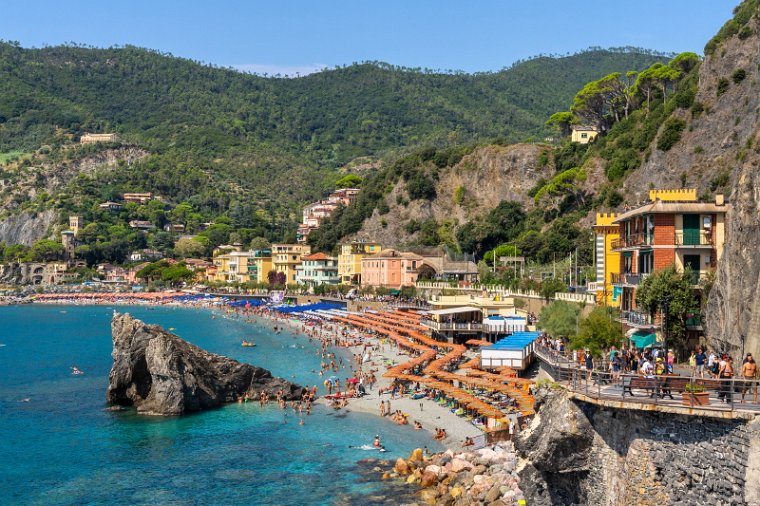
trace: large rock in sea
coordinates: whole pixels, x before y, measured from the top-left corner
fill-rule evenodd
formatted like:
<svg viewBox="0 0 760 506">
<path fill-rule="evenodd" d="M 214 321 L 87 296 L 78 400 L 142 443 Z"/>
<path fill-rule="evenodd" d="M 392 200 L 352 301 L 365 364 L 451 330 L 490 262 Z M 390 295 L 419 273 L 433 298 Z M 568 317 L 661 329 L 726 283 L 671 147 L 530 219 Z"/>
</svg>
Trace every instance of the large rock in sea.
<svg viewBox="0 0 760 506">
<path fill-rule="evenodd" d="M 157 325 L 149 325 L 126 314 L 115 313 L 112 320 L 113 360 L 106 396 L 109 403 L 125 406 L 136 406 L 138 413 L 164 416 L 177 415 L 218 407 L 223 404 L 236 401 L 239 397 L 246 394 L 258 396 L 263 390 L 273 396 L 278 391 L 282 391 L 286 400 L 299 399 L 304 389 L 284 379 L 275 377 L 267 370 L 210 353 L 185 341 Z"/>
</svg>

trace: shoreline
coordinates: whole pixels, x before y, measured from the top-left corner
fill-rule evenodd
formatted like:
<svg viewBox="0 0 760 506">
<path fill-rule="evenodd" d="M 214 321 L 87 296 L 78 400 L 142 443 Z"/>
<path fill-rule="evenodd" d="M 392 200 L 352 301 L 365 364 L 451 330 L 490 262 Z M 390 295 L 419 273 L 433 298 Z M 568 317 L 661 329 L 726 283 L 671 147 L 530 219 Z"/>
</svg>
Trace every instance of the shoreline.
<svg viewBox="0 0 760 506">
<path fill-rule="evenodd" d="M 345 374 L 350 375 L 361 372 L 374 374 L 376 381 L 370 388 L 365 383 L 366 395 L 358 398 L 349 398 L 347 406 L 335 409 L 336 411 L 368 413 L 380 416 L 379 409 L 380 400 L 391 402 L 391 413 L 400 410 L 409 418 L 409 430 L 415 430 L 413 422 L 418 421 L 426 432 L 430 433 L 432 442 L 436 429 L 444 429 L 448 436 L 438 442 L 443 446 L 454 451 L 461 451 L 467 448 L 463 444 L 465 438 L 475 438 L 485 433 L 479 428 L 429 399 L 412 399 L 406 396 L 393 397 L 386 391 L 392 383 L 392 379 L 383 377 L 383 373 L 392 366 L 408 360 L 409 355 L 403 353 L 388 340 L 333 321 L 323 320 L 320 326 L 307 327 L 304 321 L 287 314 L 280 315 L 270 310 L 235 308 L 207 301 L 186 302 L 147 300 L 57 299 L 53 300 L 33 300 L 32 305 L 74 306 L 165 307 L 169 306 L 213 310 L 236 318 L 245 323 L 261 325 L 273 329 L 285 325 L 292 333 L 322 342 L 324 352 L 334 352 L 336 360 L 341 354 L 340 369 L 336 372 L 325 370 L 325 376 Z M 365 352 L 365 346 L 370 349 L 371 359 L 358 368 L 351 357 Z M 320 395 L 315 403 L 328 407 L 330 402 L 324 397 L 326 393 L 321 384 L 324 378 L 320 377 L 317 383 Z M 384 418 L 390 423 L 396 423 L 387 414 Z"/>
</svg>

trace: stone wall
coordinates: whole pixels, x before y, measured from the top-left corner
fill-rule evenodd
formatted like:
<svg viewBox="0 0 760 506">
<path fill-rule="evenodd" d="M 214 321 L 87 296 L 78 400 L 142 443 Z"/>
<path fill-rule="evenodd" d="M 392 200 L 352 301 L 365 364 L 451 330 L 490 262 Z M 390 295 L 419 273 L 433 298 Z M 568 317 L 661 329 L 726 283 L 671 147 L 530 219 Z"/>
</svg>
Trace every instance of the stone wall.
<svg viewBox="0 0 760 506">
<path fill-rule="evenodd" d="M 516 438 L 515 445 L 522 460 L 520 474 L 528 504 L 547 505 L 593 504 L 600 505 L 729 505 L 758 504 L 758 461 L 760 457 L 760 422 L 703 418 L 644 411 L 606 408 L 569 399 L 562 390 L 539 394 L 539 411 L 530 427 Z"/>
</svg>

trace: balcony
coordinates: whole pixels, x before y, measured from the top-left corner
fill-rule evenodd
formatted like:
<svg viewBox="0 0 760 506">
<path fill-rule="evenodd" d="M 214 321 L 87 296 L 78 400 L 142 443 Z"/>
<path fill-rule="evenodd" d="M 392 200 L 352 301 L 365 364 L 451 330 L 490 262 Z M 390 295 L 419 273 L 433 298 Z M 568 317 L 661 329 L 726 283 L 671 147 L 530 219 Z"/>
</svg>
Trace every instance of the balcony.
<svg viewBox="0 0 760 506">
<path fill-rule="evenodd" d="M 649 276 L 649 273 L 611 273 L 611 280 L 613 285 L 619 285 L 636 286 L 648 276 Z"/>
<path fill-rule="evenodd" d="M 636 234 L 631 234 L 612 241 L 611 246 L 613 250 L 619 249 L 632 248 L 640 246 L 646 246 L 651 244 L 651 238 L 646 236 L 644 233 L 634 233 Z"/>
<path fill-rule="evenodd" d="M 659 319 L 653 319 L 651 315 L 636 311 L 622 311 L 620 316 L 619 321 L 633 327 L 650 328 L 659 327 Z"/>
<path fill-rule="evenodd" d="M 421 322 L 424 326 L 436 331 L 480 331 L 484 328 L 482 323 L 470 322 L 463 323 L 453 322 L 438 322 L 424 318 Z"/>
<path fill-rule="evenodd" d="M 713 243 L 712 234 L 702 230 L 684 230 L 675 232 L 675 244 L 679 246 L 705 246 L 712 247 Z"/>
</svg>

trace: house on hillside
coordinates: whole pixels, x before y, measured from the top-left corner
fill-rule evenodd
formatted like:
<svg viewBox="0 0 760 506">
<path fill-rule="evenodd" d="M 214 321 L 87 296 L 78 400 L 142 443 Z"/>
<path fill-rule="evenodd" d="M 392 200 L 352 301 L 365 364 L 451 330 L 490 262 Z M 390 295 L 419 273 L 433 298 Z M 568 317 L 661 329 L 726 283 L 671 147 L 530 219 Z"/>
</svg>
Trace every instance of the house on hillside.
<svg viewBox="0 0 760 506">
<path fill-rule="evenodd" d="M 110 201 L 106 201 L 108 202 L 100 203 L 98 207 L 102 210 L 106 210 L 116 212 L 114 211 L 119 211 L 123 208 L 122 204 L 116 202 Z"/>
<path fill-rule="evenodd" d="M 138 220 L 132 220 L 129 222 L 129 226 L 134 229 L 141 230 L 151 230 L 157 228 L 150 221 Z"/>
<path fill-rule="evenodd" d="M 86 145 L 87 144 L 91 144 L 103 142 L 116 142 L 118 139 L 117 134 L 113 133 L 103 134 L 98 134 L 84 133 L 80 138 L 80 144 Z"/>
<path fill-rule="evenodd" d="M 571 140 L 573 142 L 582 144 L 586 144 L 593 141 L 597 137 L 599 133 L 598 128 L 594 126 L 584 125 L 572 125 Z"/>
<path fill-rule="evenodd" d="M 133 202 L 141 204 L 144 204 L 154 199 L 152 192 L 148 192 L 146 193 L 125 193 L 122 198 L 126 202 Z"/>
</svg>

